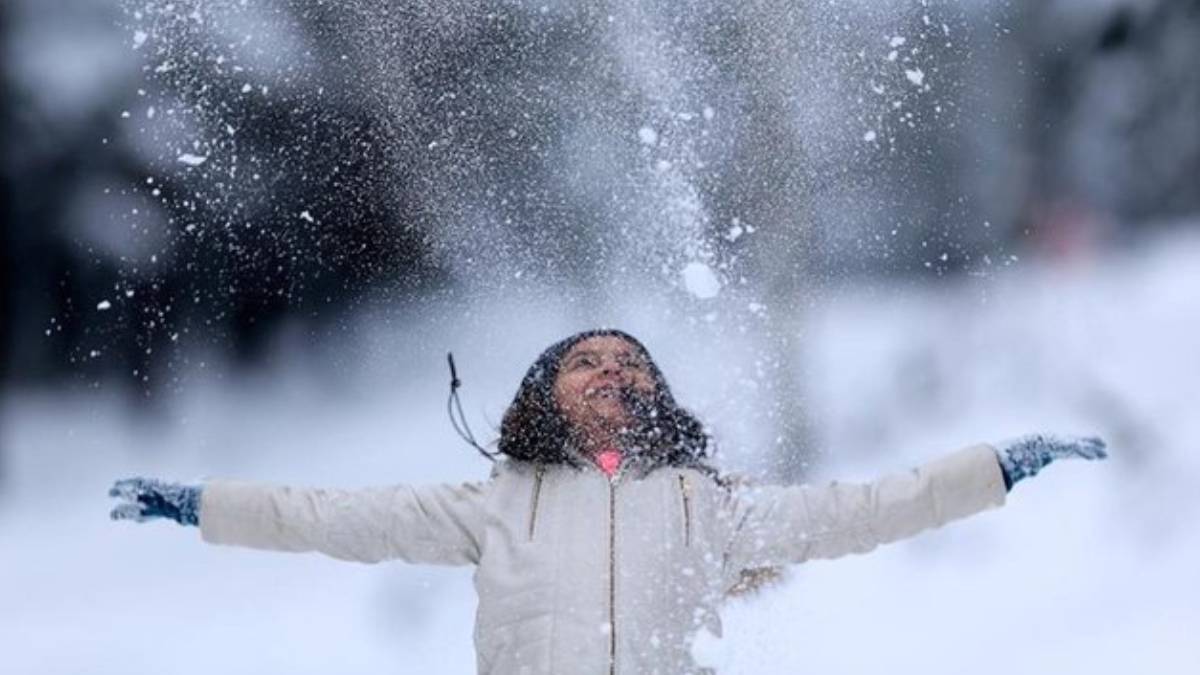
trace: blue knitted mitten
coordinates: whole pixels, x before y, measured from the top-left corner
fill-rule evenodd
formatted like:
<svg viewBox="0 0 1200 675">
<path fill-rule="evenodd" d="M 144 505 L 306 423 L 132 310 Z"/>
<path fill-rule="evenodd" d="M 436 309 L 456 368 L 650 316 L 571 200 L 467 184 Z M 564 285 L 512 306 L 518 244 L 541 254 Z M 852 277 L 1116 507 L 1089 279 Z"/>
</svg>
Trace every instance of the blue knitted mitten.
<svg viewBox="0 0 1200 675">
<path fill-rule="evenodd" d="M 110 517 L 115 520 L 127 519 L 142 522 L 156 518 L 169 518 L 183 525 L 198 526 L 202 486 L 176 484 L 153 479 L 136 477 L 116 481 L 109 491 L 109 496 L 122 500 L 110 513 Z"/>
<path fill-rule="evenodd" d="M 1022 479 L 1036 475 L 1041 469 L 1056 459 L 1071 458 L 1081 458 L 1090 460 L 1103 459 L 1107 457 L 1105 441 L 1097 437 L 1082 437 L 1047 434 L 1030 434 L 1000 442 L 995 445 L 1007 488 L 1011 490 L 1012 486 Z"/>
</svg>

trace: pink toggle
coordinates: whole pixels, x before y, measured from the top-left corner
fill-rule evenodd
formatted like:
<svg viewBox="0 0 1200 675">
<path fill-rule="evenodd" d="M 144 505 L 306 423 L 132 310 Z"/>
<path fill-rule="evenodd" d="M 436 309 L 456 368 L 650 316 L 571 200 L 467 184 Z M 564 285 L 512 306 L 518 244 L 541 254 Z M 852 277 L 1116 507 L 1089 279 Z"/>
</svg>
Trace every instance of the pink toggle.
<svg viewBox="0 0 1200 675">
<path fill-rule="evenodd" d="M 611 477 L 615 474 L 622 460 L 622 455 L 620 450 L 615 448 L 610 448 L 599 452 L 596 456 L 596 462 L 600 469 L 606 476 Z"/>
</svg>

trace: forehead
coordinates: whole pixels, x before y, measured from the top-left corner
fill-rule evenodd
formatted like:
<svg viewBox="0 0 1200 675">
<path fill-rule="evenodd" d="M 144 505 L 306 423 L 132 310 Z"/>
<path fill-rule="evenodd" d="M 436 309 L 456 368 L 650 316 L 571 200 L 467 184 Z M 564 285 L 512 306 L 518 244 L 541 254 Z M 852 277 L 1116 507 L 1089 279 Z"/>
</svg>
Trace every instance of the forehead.
<svg viewBox="0 0 1200 675">
<path fill-rule="evenodd" d="M 592 336 L 577 343 L 565 354 L 564 360 L 568 359 L 577 354 L 586 352 L 619 355 L 625 354 L 641 356 L 641 350 L 634 344 L 619 336 Z"/>
</svg>

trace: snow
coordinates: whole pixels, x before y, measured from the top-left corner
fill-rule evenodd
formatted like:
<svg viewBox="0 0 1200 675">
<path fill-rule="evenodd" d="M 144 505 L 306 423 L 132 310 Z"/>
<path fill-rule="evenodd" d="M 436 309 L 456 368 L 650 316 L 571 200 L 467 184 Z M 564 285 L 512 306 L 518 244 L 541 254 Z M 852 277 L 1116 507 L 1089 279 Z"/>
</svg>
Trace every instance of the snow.
<svg viewBox="0 0 1200 675">
<path fill-rule="evenodd" d="M 685 265 L 681 272 L 685 289 L 693 296 L 700 299 L 710 299 L 716 297 L 720 291 L 721 284 L 717 276 L 709 266 L 701 262 L 694 261 Z"/>
<path fill-rule="evenodd" d="M 921 86 L 924 82 L 925 75 L 921 69 L 917 68 L 918 69 L 905 69 L 905 76 L 908 81 L 917 86 Z"/>
<path fill-rule="evenodd" d="M 98 311 L 104 311 L 109 310 L 112 306 L 110 301 L 106 300 L 103 300 L 98 303 L 96 307 Z"/>
<path fill-rule="evenodd" d="M 198 166 L 207 161 L 208 157 L 206 156 L 201 156 L 190 153 L 183 153 L 177 157 L 177 161 L 189 166 Z"/>
<path fill-rule="evenodd" d="M 645 145 L 652 146 L 656 145 L 658 142 L 658 132 L 653 128 L 648 126 L 644 126 L 638 129 L 638 137 L 640 142 Z"/>
</svg>

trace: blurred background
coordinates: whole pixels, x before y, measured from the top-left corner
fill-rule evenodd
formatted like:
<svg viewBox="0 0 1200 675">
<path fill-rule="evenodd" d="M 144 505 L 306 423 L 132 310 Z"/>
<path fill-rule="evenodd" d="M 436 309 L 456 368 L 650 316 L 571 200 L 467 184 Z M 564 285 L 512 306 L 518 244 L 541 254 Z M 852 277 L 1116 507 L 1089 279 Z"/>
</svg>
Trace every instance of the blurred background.
<svg viewBox="0 0 1200 675">
<path fill-rule="evenodd" d="M 446 351 L 456 352 L 467 414 L 481 440 L 490 440 L 524 370 L 548 343 L 588 326 L 622 326 L 647 342 L 682 401 L 710 425 L 721 469 L 782 482 L 869 479 L 971 443 L 1042 430 L 1103 435 L 1113 456 L 1102 465 L 1064 464 L 1015 489 L 1006 508 L 858 557 L 800 566 L 781 585 L 727 607 L 725 636 L 698 635 L 695 654 L 724 673 L 865 672 L 1195 673 L 1200 622 L 1200 420 L 1200 354 L 1200 3 L 1195 0 L 847 0 L 815 3 L 418 1 L 180 0 L 6 0 L 0 21 L 0 671 L 16 673 L 472 673 L 470 570 L 354 565 L 320 558 L 206 547 L 191 528 L 109 522 L 106 490 L 114 479 L 138 474 L 187 481 L 220 476 L 335 487 L 483 479 L 490 466 L 455 436 L 445 415 Z"/>
</svg>

